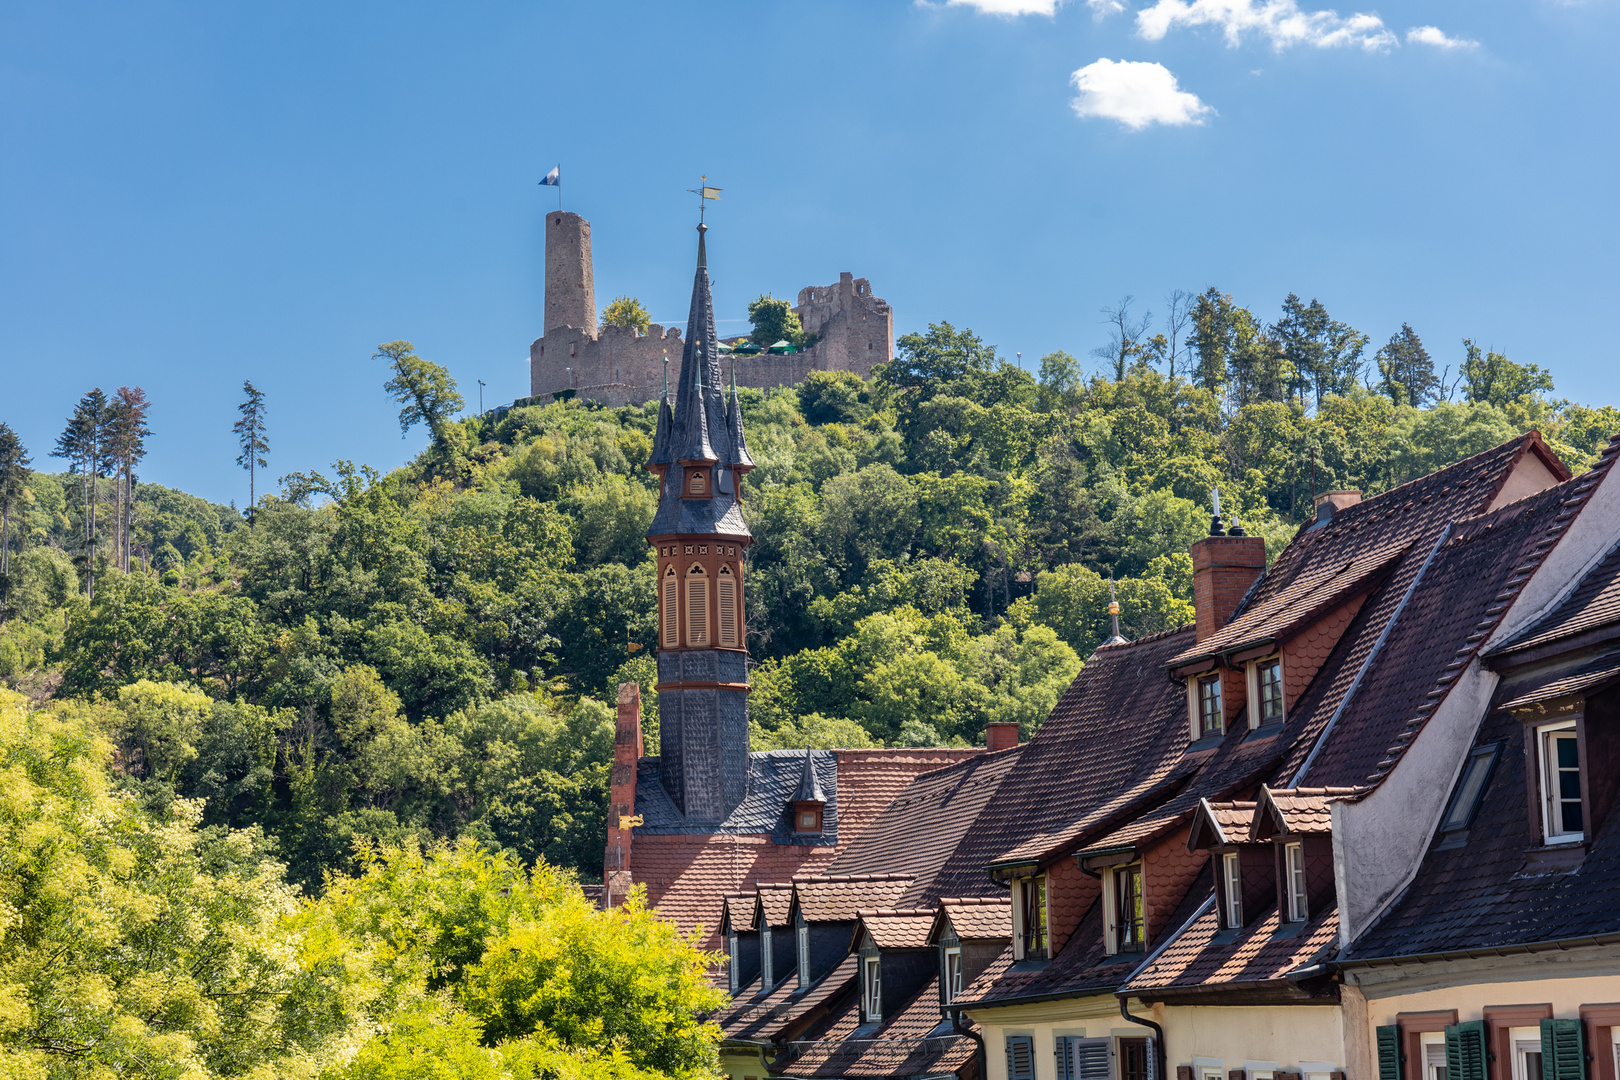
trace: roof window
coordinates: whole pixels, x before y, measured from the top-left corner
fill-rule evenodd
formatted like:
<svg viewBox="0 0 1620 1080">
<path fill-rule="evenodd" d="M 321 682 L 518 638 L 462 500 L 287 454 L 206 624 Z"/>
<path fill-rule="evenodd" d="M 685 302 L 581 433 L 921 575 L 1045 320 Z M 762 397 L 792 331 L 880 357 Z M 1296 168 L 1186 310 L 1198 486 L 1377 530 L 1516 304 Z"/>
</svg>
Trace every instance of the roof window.
<svg viewBox="0 0 1620 1080">
<path fill-rule="evenodd" d="M 1443 835 L 1441 847 L 1458 846 L 1466 840 L 1466 834 L 1477 812 L 1484 792 L 1502 748 L 1501 741 L 1473 749 L 1463 767 L 1457 788 L 1442 820 L 1440 829 Z"/>
<path fill-rule="evenodd" d="M 1253 661 L 1248 666 L 1249 726 L 1252 730 L 1271 723 L 1281 722 L 1284 718 L 1284 693 L 1281 655 L 1275 655 Z"/>
</svg>

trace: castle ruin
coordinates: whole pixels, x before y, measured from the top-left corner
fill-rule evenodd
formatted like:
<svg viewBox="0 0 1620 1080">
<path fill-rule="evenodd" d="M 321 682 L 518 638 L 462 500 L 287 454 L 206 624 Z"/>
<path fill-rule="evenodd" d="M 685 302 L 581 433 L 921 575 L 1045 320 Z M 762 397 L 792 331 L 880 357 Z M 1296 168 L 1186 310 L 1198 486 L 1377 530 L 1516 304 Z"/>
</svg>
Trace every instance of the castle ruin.
<svg viewBox="0 0 1620 1080">
<path fill-rule="evenodd" d="M 611 406 L 639 404 L 658 398 L 664 391 L 664 357 L 679 362 L 684 346 L 680 328 L 651 325 L 645 334 L 626 327 L 598 326 L 589 223 L 577 214 L 552 210 L 546 217 L 544 333 L 530 347 L 531 395 L 541 403 L 564 391 Z M 814 344 L 799 353 L 735 354 L 737 385 L 764 388 L 795 385 L 814 371 L 851 371 L 865 379 L 875 365 L 892 360 L 893 318 L 889 304 L 873 295 L 869 281 L 845 272 L 836 284 L 801 288 L 794 308 L 804 329 L 818 335 Z"/>
</svg>

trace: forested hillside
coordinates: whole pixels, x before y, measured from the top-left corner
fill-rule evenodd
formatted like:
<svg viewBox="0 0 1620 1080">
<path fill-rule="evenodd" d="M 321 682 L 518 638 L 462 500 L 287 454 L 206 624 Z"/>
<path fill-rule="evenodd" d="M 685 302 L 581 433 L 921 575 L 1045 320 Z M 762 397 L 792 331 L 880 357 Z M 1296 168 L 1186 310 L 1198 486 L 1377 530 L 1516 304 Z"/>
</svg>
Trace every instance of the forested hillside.
<svg viewBox="0 0 1620 1080">
<path fill-rule="evenodd" d="M 468 836 L 521 856 L 599 874 L 615 684 L 641 681 L 650 747 L 658 746 L 653 680 L 654 585 L 645 533 L 657 500 L 647 460 L 656 407 L 605 409 L 577 400 L 455 419 L 454 382 L 401 341 L 383 349 L 405 426 L 424 423 L 430 442 L 414 462 L 389 474 L 341 461 L 323 475 L 288 475 L 246 515 L 155 485 L 133 484 L 125 542 L 88 536 L 85 510 L 115 498 L 84 472 L 26 474 L 9 494 L 0 677 L 33 698 L 81 701 L 116 747 L 123 782 L 156 808 L 178 796 L 205 797 L 202 825 L 262 826 L 294 880 L 315 891 L 323 872 L 348 866 L 355 841 Z M 980 742 L 987 718 L 1036 726 L 1106 631 L 1109 576 L 1114 578 L 1127 637 L 1191 619 L 1189 544 L 1208 530 L 1210 489 L 1219 485 L 1224 518 L 1279 549 L 1311 513 L 1313 489 L 1384 490 L 1536 426 L 1575 470 L 1620 426 L 1620 411 L 1553 401 L 1548 373 L 1464 343 L 1459 377 L 1448 386 L 1409 327 L 1364 361 L 1365 338 L 1293 297 L 1271 327 L 1211 289 L 1165 334 L 1132 322 L 1123 304 L 1097 376 L 1064 352 L 1042 358 L 1036 375 L 1008 363 L 971 333 L 942 323 L 900 339 L 897 359 L 869 380 L 823 372 L 796 389 L 740 391 L 755 468 L 744 488 L 752 532 L 747 599 L 755 748 Z"/>
</svg>

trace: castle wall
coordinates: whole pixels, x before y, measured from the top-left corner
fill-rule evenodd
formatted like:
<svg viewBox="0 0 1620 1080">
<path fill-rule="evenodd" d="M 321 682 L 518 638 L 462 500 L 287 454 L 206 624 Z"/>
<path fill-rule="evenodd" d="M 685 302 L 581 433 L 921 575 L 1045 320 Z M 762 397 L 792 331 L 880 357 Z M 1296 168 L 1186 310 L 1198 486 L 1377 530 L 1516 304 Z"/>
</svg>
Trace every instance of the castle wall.
<svg viewBox="0 0 1620 1080">
<path fill-rule="evenodd" d="M 577 214 L 553 210 L 546 215 L 546 279 L 544 335 L 530 345 L 531 395 L 544 401 L 563 389 L 613 407 L 655 400 L 663 391 L 666 354 L 677 370 L 684 346 L 681 328 L 653 325 L 645 335 L 625 327 L 598 326 L 595 303 L 590 224 Z M 836 284 L 801 289 L 795 309 L 805 329 L 819 334 L 816 344 L 803 352 L 783 355 L 761 354 L 734 358 L 737 385 L 761 389 L 797 385 L 813 371 L 851 371 L 866 379 L 874 365 L 892 360 L 893 322 L 890 305 L 872 295 L 869 281 L 845 272 Z M 731 357 L 722 357 L 722 367 L 728 380 L 732 372 Z"/>
</svg>

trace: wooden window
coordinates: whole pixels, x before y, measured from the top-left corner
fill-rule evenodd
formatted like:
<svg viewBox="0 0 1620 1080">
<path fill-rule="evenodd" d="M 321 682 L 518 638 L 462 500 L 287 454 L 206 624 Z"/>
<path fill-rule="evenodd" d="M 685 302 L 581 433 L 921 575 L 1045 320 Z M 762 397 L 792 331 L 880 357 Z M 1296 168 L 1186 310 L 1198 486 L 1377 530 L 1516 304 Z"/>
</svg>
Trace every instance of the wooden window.
<svg viewBox="0 0 1620 1080">
<path fill-rule="evenodd" d="M 1112 1066 L 1112 1038 L 1075 1038 L 1067 1039 L 1070 1062 L 1069 1074 L 1073 1080 L 1111 1080 Z"/>
<path fill-rule="evenodd" d="M 796 929 L 796 940 L 798 985 L 800 989 L 808 988 L 810 981 L 810 965 L 808 931 L 808 926 L 800 915 Z"/>
<path fill-rule="evenodd" d="M 1251 729 L 1284 719 L 1284 705 L 1281 656 L 1274 656 L 1253 662 L 1249 667 L 1249 724 Z"/>
<path fill-rule="evenodd" d="M 719 572 L 717 587 L 717 601 L 720 644 L 724 646 L 738 646 L 738 623 L 736 579 L 729 565 L 723 565 Z"/>
<path fill-rule="evenodd" d="M 822 809 L 812 805 L 800 805 L 796 812 L 795 819 L 795 832 L 801 834 L 819 834 L 822 830 Z"/>
<path fill-rule="evenodd" d="M 1221 683 L 1219 673 L 1198 677 L 1196 681 L 1196 710 L 1194 738 L 1222 734 L 1224 730 L 1224 714 L 1222 708 Z"/>
<path fill-rule="evenodd" d="M 1549 844 L 1577 842 L 1585 838 L 1582 808 L 1582 781 L 1578 734 L 1573 720 L 1536 729 L 1540 766 L 1542 817 L 1545 841 Z"/>
<path fill-rule="evenodd" d="M 668 566 L 662 586 L 662 640 L 665 647 L 677 647 L 679 630 L 677 601 L 678 595 L 678 583 L 674 567 Z"/>
<path fill-rule="evenodd" d="M 1289 842 L 1284 845 L 1285 882 L 1288 922 L 1303 922 L 1308 915 L 1303 846 L 1302 842 Z"/>
<path fill-rule="evenodd" d="M 1113 926 L 1117 952 L 1141 951 L 1144 945 L 1145 932 L 1141 869 L 1140 863 L 1116 868 L 1114 874 Z"/>
<path fill-rule="evenodd" d="M 961 950 L 959 946 L 945 949 L 944 956 L 944 973 L 943 982 L 945 1004 L 951 1004 L 961 994 L 963 987 L 963 972 Z"/>
<path fill-rule="evenodd" d="M 1044 874 L 1019 879 L 1019 938 L 1021 946 L 1021 959 L 1044 959 L 1047 955 L 1047 913 L 1046 880 Z"/>
<path fill-rule="evenodd" d="M 701 564 L 693 564 L 688 572 L 687 587 L 687 645 L 700 646 L 709 644 L 709 600 L 707 576 Z"/>
<path fill-rule="evenodd" d="M 1010 1035 L 1005 1037 L 1005 1047 L 1007 1062 L 1007 1073 L 1009 1080 L 1034 1080 L 1034 1064 L 1033 1037 L 1025 1035 Z"/>
<path fill-rule="evenodd" d="M 1152 1038 L 1121 1038 L 1118 1040 L 1119 1070 L 1120 1080 L 1153 1080 L 1154 1062 L 1151 1049 Z"/>
<path fill-rule="evenodd" d="M 1224 925 L 1228 928 L 1237 928 L 1243 926 L 1242 902 L 1241 861 L 1238 852 L 1227 852 L 1222 855 L 1223 911 Z"/>
<path fill-rule="evenodd" d="M 1547 1080 L 1586 1080 L 1585 1025 L 1578 1019 L 1549 1018 L 1541 1020 L 1539 1037 L 1542 1076 Z"/>
<path fill-rule="evenodd" d="M 1421 1033 L 1420 1040 L 1422 1056 L 1421 1063 L 1421 1080 L 1447 1080 L 1447 1059 L 1444 1032 L 1434 1033 Z"/>
<path fill-rule="evenodd" d="M 865 956 L 862 960 L 862 1008 L 864 1020 L 874 1022 L 880 1020 L 882 1015 L 881 976 L 881 956 Z"/>
</svg>

